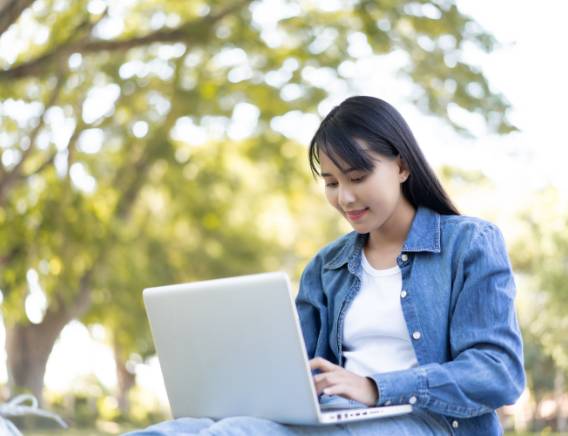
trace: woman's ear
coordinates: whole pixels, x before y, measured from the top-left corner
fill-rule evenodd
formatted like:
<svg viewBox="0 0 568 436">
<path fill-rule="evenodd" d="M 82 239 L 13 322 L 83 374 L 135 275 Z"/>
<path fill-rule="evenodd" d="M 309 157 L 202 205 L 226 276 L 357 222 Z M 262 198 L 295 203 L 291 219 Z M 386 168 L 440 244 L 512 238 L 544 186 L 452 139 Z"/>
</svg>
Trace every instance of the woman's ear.
<svg viewBox="0 0 568 436">
<path fill-rule="evenodd" d="M 410 176 L 410 172 L 407 165 L 405 161 L 398 157 L 399 171 L 399 179 L 400 183 L 404 183 L 408 178 Z"/>
</svg>

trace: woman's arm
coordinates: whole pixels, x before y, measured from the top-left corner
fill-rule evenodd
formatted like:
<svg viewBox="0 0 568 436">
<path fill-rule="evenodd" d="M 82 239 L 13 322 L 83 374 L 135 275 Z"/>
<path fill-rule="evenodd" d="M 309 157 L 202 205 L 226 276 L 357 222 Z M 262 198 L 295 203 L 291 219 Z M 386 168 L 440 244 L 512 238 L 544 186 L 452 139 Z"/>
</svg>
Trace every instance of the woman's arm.
<svg viewBox="0 0 568 436">
<path fill-rule="evenodd" d="M 308 357 L 311 360 L 316 354 L 318 343 L 321 349 L 321 343 L 327 335 L 327 308 L 320 275 L 321 267 L 321 260 L 319 256 L 315 256 L 305 268 L 300 281 L 300 289 L 295 300 Z"/>
<path fill-rule="evenodd" d="M 525 382 L 522 352 L 522 342 L 514 308 L 515 285 L 503 238 L 499 230 L 494 225 L 488 225 L 475 236 L 459 260 L 454 287 L 458 294 L 451 316 L 449 337 L 452 360 L 442 364 L 434 363 L 407 370 L 371 375 L 377 386 L 379 393 L 378 405 L 400 404 L 409 403 L 435 412 L 457 417 L 470 417 L 479 415 L 516 401 L 524 388 Z"/>
</svg>

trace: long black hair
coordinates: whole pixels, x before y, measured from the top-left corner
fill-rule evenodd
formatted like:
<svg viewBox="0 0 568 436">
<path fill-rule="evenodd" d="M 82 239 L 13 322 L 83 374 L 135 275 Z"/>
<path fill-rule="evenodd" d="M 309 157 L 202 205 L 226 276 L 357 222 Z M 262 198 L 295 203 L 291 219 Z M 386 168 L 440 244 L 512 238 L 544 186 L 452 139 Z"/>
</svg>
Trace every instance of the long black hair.
<svg viewBox="0 0 568 436">
<path fill-rule="evenodd" d="M 356 139 L 364 141 L 372 151 L 391 158 L 399 156 L 406 165 L 410 173 L 409 177 L 402 185 L 403 196 L 415 207 L 423 206 L 445 215 L 456 215 L 460 214 L 441 185 L 434 172 L 426 160 L 409 127 L 398 111 L 388 103 L 380 99 L 367 96 L 355 96 L 347 99 L 333 109 L 323 120 L 311 141 L 309 149 L 309 159 L 310 167 L 314 175 L 320 175 L 320 166 L 319 153 L 324 152 L 340 168 L 338 161 L 343 161 L 351 168 L 366 171 L 373 171 L 374 163 L 368 152 Z"/>
</svg>

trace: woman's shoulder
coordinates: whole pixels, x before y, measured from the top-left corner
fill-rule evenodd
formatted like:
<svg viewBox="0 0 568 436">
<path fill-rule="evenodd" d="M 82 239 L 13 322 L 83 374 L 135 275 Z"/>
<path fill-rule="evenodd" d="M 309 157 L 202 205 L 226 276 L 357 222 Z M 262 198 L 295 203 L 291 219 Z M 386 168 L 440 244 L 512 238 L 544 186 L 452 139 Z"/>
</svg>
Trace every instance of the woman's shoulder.
<svg viewBox="0 0 568 436">
<path fill-rule="evenodd" d="M 503 238 L 501 231 L 497 225 L 487 220 L 478 217 L 463 215 L 440 215 L 441 238 L 447 242 L 451 240 L 459 241 L 465 243 L 470 244 L 474 241 L 481 241 L 488 238 L 492 240 L 497 240 L 501 241 Z"/>
<path fill-rule="evenodd" d="M 455 227 L 462 230 L 469 229 L 483 231 L 489 228 L 497 228 L 497 226 L 490 221 L 478 217 L 466 215 L 440 215 L 440 222 L 442 226 L 450 228 L 451 227 Z"/>
</svg>

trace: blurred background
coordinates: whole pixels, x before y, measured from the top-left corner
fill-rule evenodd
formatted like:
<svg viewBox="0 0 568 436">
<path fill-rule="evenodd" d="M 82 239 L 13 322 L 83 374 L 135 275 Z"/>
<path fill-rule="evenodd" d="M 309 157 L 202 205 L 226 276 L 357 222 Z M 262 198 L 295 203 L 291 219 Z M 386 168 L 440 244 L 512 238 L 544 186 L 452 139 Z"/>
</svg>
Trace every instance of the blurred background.
<svg viewBox="0 0 568 436">
<path fill-rule="evenodd" d="M 508 432 L 519 434 L 568 432 L 568 338 L 568 145 L 565 134 L 568 95 L 566 53 L 568 3 L 558 0 L 438 0 L 434 1 L 352 0 L 0 0 L 0 404 L 21 392 L 32 392 L 47 409 L 61 414 L 70 424 L 69 435 L 114 434 L 168 418 L 167 402 L 141 298 L 143 287 L 272 270 L 287 270 L 296 285 L 302 269 L 319 248 L 350 229 L 325 202 L 321 182 L 312 178 L 307 165 L 307 144 L 323 116 L 346 97 L 357 94 L 375 95 L 392 103 L 407 119 L 426 155 L 463 214 L 479 216 L 497 223 L 505 234 L 518 285 L 517 309 L 524 337 L 528 386 L 518 403 L 498 411 Z M 40 419 L 14 420 L 31 434 L 61 434 L 50 421 Z"/>
</svg>

